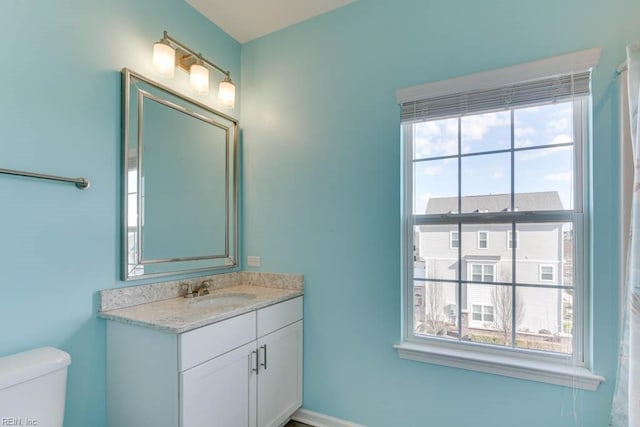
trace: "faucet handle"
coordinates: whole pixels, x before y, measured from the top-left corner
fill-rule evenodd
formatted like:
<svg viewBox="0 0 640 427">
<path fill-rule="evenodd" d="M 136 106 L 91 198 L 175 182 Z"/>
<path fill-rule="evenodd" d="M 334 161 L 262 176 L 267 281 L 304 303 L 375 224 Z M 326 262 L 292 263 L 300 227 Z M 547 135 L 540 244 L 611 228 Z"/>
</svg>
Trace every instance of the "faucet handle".
<svg viewBox="0 0 640 427">
<path fill-rule="evenodd" d="M 188 282 L 180 284 L 184 287 L 186 287 L 186 291 L 184 295 L 185 298 L 192 298 L 194 295 L 193 286 L 191 282 Z"/>
<path fill-rule="evenodd" d="M 212 286 L 212 282 L 208 280 L 202 282 L 198 289 L 198 295 L 208 295 L 209 293 L 209 287 Z"/>
</svg>

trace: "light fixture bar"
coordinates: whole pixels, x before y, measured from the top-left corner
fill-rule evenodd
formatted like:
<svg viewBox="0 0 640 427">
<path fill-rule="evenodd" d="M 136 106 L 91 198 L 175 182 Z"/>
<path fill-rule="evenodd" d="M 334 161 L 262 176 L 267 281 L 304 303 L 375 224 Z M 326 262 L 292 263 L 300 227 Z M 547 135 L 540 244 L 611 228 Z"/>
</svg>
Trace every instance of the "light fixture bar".
<svg viewBox="0 0 640 427">
<path fill-rule="evenodd" d="M 163 40 L 167 41 L 171 46 L 180 49 L 176 51 L 176 55 L 178 58 L 178 66 L 188 72 L 191 65 L 200 59 L 203 63 L 216 70 L 225 76 L 230 79 L 230 71 L 225 70 L 202 56 L 201 54 L 195 52 L 179 41 L 168 35 L 167 31 L 164 31 L 163 36 Z M 186 52 L 189 55 L 182 55 L 179 50 Z"/>
</svg>

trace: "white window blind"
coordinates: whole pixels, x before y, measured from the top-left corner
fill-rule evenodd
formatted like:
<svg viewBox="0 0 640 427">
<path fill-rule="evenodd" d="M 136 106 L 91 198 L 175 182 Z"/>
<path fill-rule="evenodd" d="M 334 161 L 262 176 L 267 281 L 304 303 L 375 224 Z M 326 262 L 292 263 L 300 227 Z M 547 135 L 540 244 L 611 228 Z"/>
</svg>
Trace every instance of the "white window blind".
<svg viewBox="0 0 640 427">
<path fill-rule="evenodd" d="M 460 116 L 472 114 L 503 110 L 525 106 L 539 105 L 564 101 L 581 96 L 586 96 L 590 94 L 590 71 L 566 75 L 491 89 L 472 91 L 402 103 L 401 122 L 408 122 Z"/>
<path fill-rule="evenodd" d="M 590 94 L 590 69 L 599 62 L 600 48 L 583 51 L 505 68 L 399 90 L 397 94 L 398 102 L 401 106 L 401 122 L 412 122 L 445 118 L 510 109 L 525 106 L 541 105 L 565 101 Z"/>
</svg>

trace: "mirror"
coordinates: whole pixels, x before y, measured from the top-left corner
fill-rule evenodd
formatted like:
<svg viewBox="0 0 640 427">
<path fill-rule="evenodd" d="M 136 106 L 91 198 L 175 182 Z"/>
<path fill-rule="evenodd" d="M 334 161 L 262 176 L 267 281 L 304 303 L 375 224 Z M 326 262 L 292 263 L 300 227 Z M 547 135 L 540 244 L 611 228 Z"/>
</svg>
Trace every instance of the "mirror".
<svg viewBox="0 0 640 427">
<path fill-rule="evenodd" d="M 123 279 L 128 280 L 175 274 L 237 267 L 237 150 L 238 124 L 237 120 L 139 75 L 128 69 L 123 69 L 123 196 Z"/>
</svg>

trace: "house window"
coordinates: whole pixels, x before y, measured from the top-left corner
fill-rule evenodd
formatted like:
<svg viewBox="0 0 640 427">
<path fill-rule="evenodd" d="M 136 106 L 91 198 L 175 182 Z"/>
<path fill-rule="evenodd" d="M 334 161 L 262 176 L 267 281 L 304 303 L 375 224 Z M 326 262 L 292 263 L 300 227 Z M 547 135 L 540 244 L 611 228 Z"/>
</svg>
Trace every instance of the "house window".
<svg viewBox="0 0 640 427">
<path fill-rule="evenodd" d="M 491 323 L 494 322 L 494 313 L 493 306 L 483 305 L 472 305 L 472 320 L 474 321 Z"/>
<path fill-rule="evenodd" d="M 469 279 L 474 282 L 495 282 L 495 264 L 470 264 L 470 275 Z"/>
<path fill-rule="evenodd" d="M 491 365 L 491 371 L 531 379 L 525 368 L 533 359 L 547 362 L 555 384 L 573 385 L 575 372 L 568 370 L 557 378 L 558 367 L 585 366 L 585 323 L 584 279 L 585 205 L 586 148 L 585 139 L 589 109 L 590 82 L 589 57 L 579 62 L 586 70 L 578 73 L 573 62 L 581 55 L 573 54 L 534 64 L 530 67 L 521 66 L 485 73 L 398 91 L 401 108 L 404 172 L 405 264 L 405 295 L 411 295 L 415 283 L 437 283 L 424 297 L 425 313 L 415 313 L 410 296 L 405 302 L 403 312 L 406 317 L 403 342 L 397 346 L 400 357 L 448 365 L 446 354 L 458 361 L 453 366 L 461 366 L 460 360 L 468 360 L 468 368 L 482 370 Z M 410 250 L 414 244 L 418 246 L 422 258 L 430 269 L 424 278 L 412 276 Z M 446 306 L 459 307 L 455 316 L 437 319 L 437 328 L 428 325 L 430 311 L 440 313 Z M 522 376 L 514 369 L 503 368 L 493 355 L 506 356 L 523 366 Z M 488 244 L 490 233 L 505 232 L 507 237 L 506 246 Z M 538 330 L 547 330 L 557 337 L 554 341 L 541 338 Z M 594 385 L 601 381 L 585 368 L 584 375 Z M 503 78 L 506 84 L 487 89 L 486 81 L 496 82 Z M 554 268 L 558 264 L 568 267 L 557 278 Z M 469 322 L 484 322 L 477 332 Z M 553 68 L 564 62 L 570 63 L 559 71 Z M 548 75 L 531 76 L 547 68 Z M 523 81 L 514 80 L 514 76 L 523 72 Z M 562 327 L 567 321 L 574 326 L 570 329 Z M 596 55 L 588 50 L 583 55 Z"/>
<path fill-rule="evenodd" d="M 477 245 L 478 249 L 488 249 L 489 244 L 488 243 L 488 232 L 486 231 L 478 231 L 477 236 Z"/>
<path fill-rule="evenodd" d="M 452 249 L 455 248 L 459 248 L 459 242 L 460 244 L 459 237 L 459 232 L 457 231 L 450 231 L 450 243 L 449 247 Z"/>
<path fill-rule="evenodd" d="M 553 265 L 549 265 L 541 264 L 539 267 L 539 280 L 543 282 L 550 282 L 554 281 L 555 276 L 554 273 L 554 267 Z"/>
</svg>

